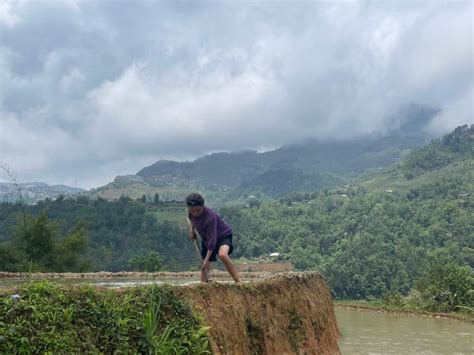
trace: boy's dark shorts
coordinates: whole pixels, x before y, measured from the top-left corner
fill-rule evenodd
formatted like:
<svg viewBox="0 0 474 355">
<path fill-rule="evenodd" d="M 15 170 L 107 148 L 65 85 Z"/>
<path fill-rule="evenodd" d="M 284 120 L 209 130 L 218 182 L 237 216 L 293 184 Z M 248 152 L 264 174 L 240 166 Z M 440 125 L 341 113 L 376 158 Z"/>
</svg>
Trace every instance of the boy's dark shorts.
<svg viewBox="0 0 474 355">
<path fill-rule="evenodd" d="M 232 234 L 217 240 L 216 246 L 212 254 L 211 253 L 210 261 L 214 262 L 217 261 L 217 257 L 220 246 L 224 245 L 228 245 L 230 247 L 228 255 L 232 254 L 234 248 L 232 242 Z M 201 253 L 203 260 L 206 256 L 208 250 L 206 246 L 202 241 L 201 246 L 202 246 Z"/>
</svg>

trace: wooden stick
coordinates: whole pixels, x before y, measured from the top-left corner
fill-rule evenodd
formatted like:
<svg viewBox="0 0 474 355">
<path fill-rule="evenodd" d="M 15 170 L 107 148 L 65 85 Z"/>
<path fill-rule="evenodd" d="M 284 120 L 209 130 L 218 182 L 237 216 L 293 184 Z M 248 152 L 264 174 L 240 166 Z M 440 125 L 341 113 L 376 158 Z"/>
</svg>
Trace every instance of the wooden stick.
<svg viewBox="0 0 474 355">
<path fill-rule="evenodd" d="M 195 247 L 195 249 L 201 261 L 201 263 L 200 267 L 202 272 L 204 272 L 205 278 L 207 283 L 209 280 L 209 275 L 208 271 L 202 264 L 204 260 L 197 244 L 197 240 L 195 237 L 193 240 L 193 243 Z M 189 227 L 193 228 L 194 233 L 202 240 L 202 238 L 199 234 L 197 230 L 196 231 L 192 225 L 192 223 L 187 215 L 186 216 L 186 220 L 189 226 Z"/>
</svg>

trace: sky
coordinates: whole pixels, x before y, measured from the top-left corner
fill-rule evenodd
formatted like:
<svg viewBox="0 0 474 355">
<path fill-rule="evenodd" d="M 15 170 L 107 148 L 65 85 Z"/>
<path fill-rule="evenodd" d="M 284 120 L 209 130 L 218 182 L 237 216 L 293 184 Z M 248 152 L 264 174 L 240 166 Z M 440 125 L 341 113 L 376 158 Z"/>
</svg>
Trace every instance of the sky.
<svg viewBox="0 0 474 355">
<path fill-rule="evenodd" d="M 346 139 L 367 134 L 381 134 L 394 125 L 394 112 L 411 103 L 430 106 L 441 110 L 428 127 L 431 132 L 444 133 L 460 124 L 474 123 L 473 40 L 473 1 L 212 1 L 38 0 L 1 0 L 0 5 L 0 162 L 16 171 L 20 182 L 38 181 L 90 188 L 112 181 L 116 175 L 136 172 L 160 159 L 192 159 L 209 152 L 248 149 L 266 150 L 310 138 Z M 0 171 L 0 181 L 7 179 Z"/>
</svg>

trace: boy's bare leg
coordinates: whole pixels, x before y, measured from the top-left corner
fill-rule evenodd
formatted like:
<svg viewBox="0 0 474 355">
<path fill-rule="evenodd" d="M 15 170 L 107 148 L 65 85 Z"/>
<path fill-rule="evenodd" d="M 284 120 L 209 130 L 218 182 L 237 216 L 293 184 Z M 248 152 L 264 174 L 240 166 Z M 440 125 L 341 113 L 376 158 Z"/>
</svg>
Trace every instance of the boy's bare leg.
<svg viewBox="0 0 474 355">
<path fill-rule="evenodd" d="M 206 268 L 202 268 L 201 271 L 201 282 L 207 282 L 209 281 L 208 277 L 210 274 L 211 267 L 211 263 L 208 264 L 210 265 Z"/>
<path fill-rule="evenodd" d="M 227 270 L 237 284 L 240 281 L 234 265 L 233 264 L 228 254 L 230 247 L 227 245 L 222 245 L 219 249 L 219 257 L 220 259 L 224 264 Z"/>
</svg>

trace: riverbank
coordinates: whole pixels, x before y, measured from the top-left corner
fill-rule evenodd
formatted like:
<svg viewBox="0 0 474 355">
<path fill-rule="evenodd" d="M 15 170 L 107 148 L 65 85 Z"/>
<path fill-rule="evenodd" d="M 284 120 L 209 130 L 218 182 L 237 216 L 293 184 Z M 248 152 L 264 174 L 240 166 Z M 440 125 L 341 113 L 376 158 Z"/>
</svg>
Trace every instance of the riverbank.
<svg viewBox="0 0 474 355">
<path fill-rule="evenodd" d="M 376 312 L 391 313 L 401 314 L 409 316 L 419 316 L 435 318 L 452 319 L 474 324 L 474 315 L 469 315 L 457 313 L 444 313 L 430 312 L 416 309 L 396 307 L 392 305 L 382 304 L 376 301 L 375 302 L 359 300 L 338 300 L 334 302 L 334 306 L 338 308 L 355 309 L 355 310 Z"/>
</svg>

